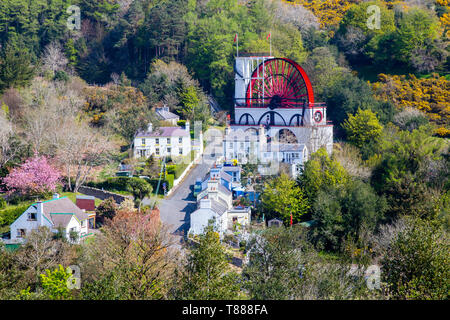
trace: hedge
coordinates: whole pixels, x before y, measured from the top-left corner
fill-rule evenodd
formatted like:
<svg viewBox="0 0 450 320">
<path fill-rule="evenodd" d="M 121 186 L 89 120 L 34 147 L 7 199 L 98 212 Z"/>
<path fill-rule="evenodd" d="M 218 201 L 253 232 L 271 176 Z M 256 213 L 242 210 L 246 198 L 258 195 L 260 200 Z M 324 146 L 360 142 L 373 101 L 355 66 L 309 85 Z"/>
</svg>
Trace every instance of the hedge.
<svg viewBox="0 0 450 320">
<path fill-rule="evenodd" d="M 159 187 L 158 194 L 164 194 L 163 186 L 163 182 L 167 184 L 165 185 L 169 187 L 165 190 L 168 191 L 173 187 L 174 179 L 174 175 L 168 174 L 167 174 L 165 179 L 161 179 L 161 181 Z M 153 189 L 153 192 L 151 193 L 155 194 L 158 184 L 159 179 L 155 178 L 151 179 L 147 178 L 144 178 L 152 185 Z"/>
<path fill-rule="evenodd" d="M 1 210 L 0 213 L 0 226 L 3 226 L 12 224 L 24 211 L 28 209 L 29 205 L 25 205 L 23 206 L 19 206 L 14 208 Z"/>
</svg>

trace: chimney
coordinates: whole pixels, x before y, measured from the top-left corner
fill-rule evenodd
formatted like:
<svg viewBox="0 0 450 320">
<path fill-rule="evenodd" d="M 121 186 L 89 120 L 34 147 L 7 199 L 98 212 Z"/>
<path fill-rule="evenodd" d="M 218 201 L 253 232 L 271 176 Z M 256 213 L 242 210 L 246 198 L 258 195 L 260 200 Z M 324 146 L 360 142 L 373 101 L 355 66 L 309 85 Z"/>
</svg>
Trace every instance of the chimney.
<svg viewBox="0 0 450 320">
<path fill-rule="evenodd" d="M 190 133 L 190 124 L 188 120 L 187 120 L 185 124 L 185 128 L 186 132 Z"/>
<path fill-rule="evenodd" d="M 200 208 L 203 209 L 211 209 L 211 200 L 209 199 L 203 199 L 201 200 L 200 201 Z"/>
<path fill-rule="evenodd" d="M 37 212 L 36 216 L 38 223 L 39 226 L 43 226 L 44 225 L 43 222 L 44 216 L 43 205 L 42 201 L 37 201 Z"/>
<path fill-rule="evenodd" d="M 54 193 L 53 195 L 53 199 L 59 199 L 60 195 L 58 193 Z"/>
<path fill-rule="evenodd" d="M 149 122 L 148 127 L 147 131 L 149 132 L 152 132 L 153 131 L 153 127 L 152 123 L 150 123 Z"/>
</svg>

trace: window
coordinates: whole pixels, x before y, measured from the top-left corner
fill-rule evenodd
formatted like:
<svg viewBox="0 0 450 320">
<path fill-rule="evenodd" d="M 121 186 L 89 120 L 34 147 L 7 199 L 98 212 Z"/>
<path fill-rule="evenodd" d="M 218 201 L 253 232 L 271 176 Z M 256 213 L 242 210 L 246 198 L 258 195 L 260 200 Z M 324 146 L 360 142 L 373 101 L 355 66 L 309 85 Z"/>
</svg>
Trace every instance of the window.
<svg viewBox="0 0 450 320">
<path fill-rule="evenodd" d="M 83 227 L 83 229 L 86 225 L 86 220 L 82 220 L 81 223 L 81 227 Z"/>
<path fill-rule="evenodd" d="M 171 143 L 170 138 L 167 138 L 167 144 L 170 144 Z"/>
<path fill-rule="evenodd" d="M 183 149 L 181 148 L 179 148 L 179 154 L 182 155 L 183 153 Z"/>
<path fill-rule="evenodd" d="M 182 137 L 179 137 L 179 144 L 182 144 Z"/>
<path fill-rule="evenodd" d="M 17 229 L 17 237 L 19 238 L 23 238 L 26 234 L 26 229 Z"/>
<path fill-rule="evenodd" d="M 146 140 L 144 137 L 142 140 L 142 145 L 146 145 Z"/>
<path fill-rule="evenodd" d="M 171 147 L 167 148 L 167 153 L 169 153 L 170 155 L 171 151 L 171 148 L 169 148 Z"/>
<path fill-rule="evenodd" d="M 157 148 L 155 149 L 156 155 L 158 155 L 160 154 L 159 148 Z"/>
<path fill-rule="evenodd" d="M 37 220 L 36 213 L 32 212 L 29 212 L 28 215 L 28 220 L 31 221 L 35 221 Z"/>
<path fill-rule="evenodd" d="M 231 142 L 230 141 L 229 148 L 233 148 L 233 143 Z"/>
<path fill-rule="evenodd" d="M 156 144 L 159 144 L 159 138 L 156 138 L 155 141 Z"/>
<path fill-rule="evenodd" d="M 244 148 L 244 144 L 242 141 L 240 144 L 240 148 L 243 149 Z"/>
</svg>

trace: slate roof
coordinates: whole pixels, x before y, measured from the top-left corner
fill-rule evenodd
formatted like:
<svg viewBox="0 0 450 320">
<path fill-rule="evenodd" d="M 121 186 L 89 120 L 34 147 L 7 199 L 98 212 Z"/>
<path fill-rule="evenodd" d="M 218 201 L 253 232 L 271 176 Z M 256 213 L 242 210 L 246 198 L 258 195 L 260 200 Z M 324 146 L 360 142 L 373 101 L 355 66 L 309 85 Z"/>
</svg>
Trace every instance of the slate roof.
<svg viewBox="0 0 450 320">
<path fill-rule="evenodd" d="M 232 182 L 232 176 L 224 171 L 222 169 L 220 172 L 220 178 L 221 178 L 229 182 Z"/>
<path fill-rule="evenodd" d="M 89 215 L 74 204 L 70 199 L 66 197 L 61 197 L 63 198 L 54 199 L 43 202 L 43 208 L 44 216 L 55 225 L 70 221 L 73 214 L 79 221 L 84 220 L 89 218 Z M 37 210 L 37 203 L 32 204 Z"/>
<path fill-rule="evenodd" d="M 136 137 L 188 137 L 191 135 L 187 131 L 179 127 L 159 127 L 150 132 L 146 131 L 139 131 L 136 135 Z"/>
<path fill-rule="evenodd" d="M 284 152 L 303 152 L 305 148 L 305 145 L 303 144 L 279 144 L 279 151 Z"/>
<path fill-rule="evenodd" d="M 218 188 L 220 192 L 226 194 L 224 195 L 228 195 L 232 194 L 232 192 L 224 186 L 221 184 L 219 184 L 219 188 Z"/>
<path fill-rule="evenodd" d="M 161 108 L 156 108 L 156 110 L 155 110 L 158 116 L 163 120 L 179 119 L 179 116 L 171 112 L 170 112 L 168 107 L 163 107 Z"/>
<path fill-rule="evenodd" d="M 220 215 L 224 214 L 227 210 L 227 206 L 226 205 L 223 201 L 219 199 L 219 201 L 212 199 L 211 200 L 211 209 L 215 212 Z"/>
<path fill-rule="evenodd" d="M 73 216 L 73 214 L 50 214 L 52 221 L 55 227 L 66 227 L 72 218 Z"/>
<path fill-rule="evenodd" d="M 239 166 L 223 166 L 223 167 L 222 171 L 223 170 L 226 172 L 236 172 L 241 171 L 241 167 Z"/>
<path fill-rule="evenodd" d="M 83 195 L 78 195 L 77 194 L 76 199 L 89 200 L 94 200 L 95 202 L 95 197 L 91 196 Z"/>
</svg>

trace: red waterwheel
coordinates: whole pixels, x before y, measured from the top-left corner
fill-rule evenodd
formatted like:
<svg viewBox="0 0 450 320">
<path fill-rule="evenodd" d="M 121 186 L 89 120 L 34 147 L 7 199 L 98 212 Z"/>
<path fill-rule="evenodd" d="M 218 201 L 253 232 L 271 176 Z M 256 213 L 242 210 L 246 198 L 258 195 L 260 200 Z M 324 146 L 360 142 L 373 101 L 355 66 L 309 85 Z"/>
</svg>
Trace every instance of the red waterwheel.
<svg viewBox="0 0 450 320">
<path fill-rule="evenodd" d="M 286 58 L 273 58 L 263 62 L 253 71 L 252 78 L 247 88 L 246 97 L 246 107 L 267 107 L 272 110 L 276 108 L 299 108 L 303 107 L 305 102 L 310 104 L 314 103 L 313 90 L 309 79 L 305 71 L 295 62 Z"/>
</svg>

